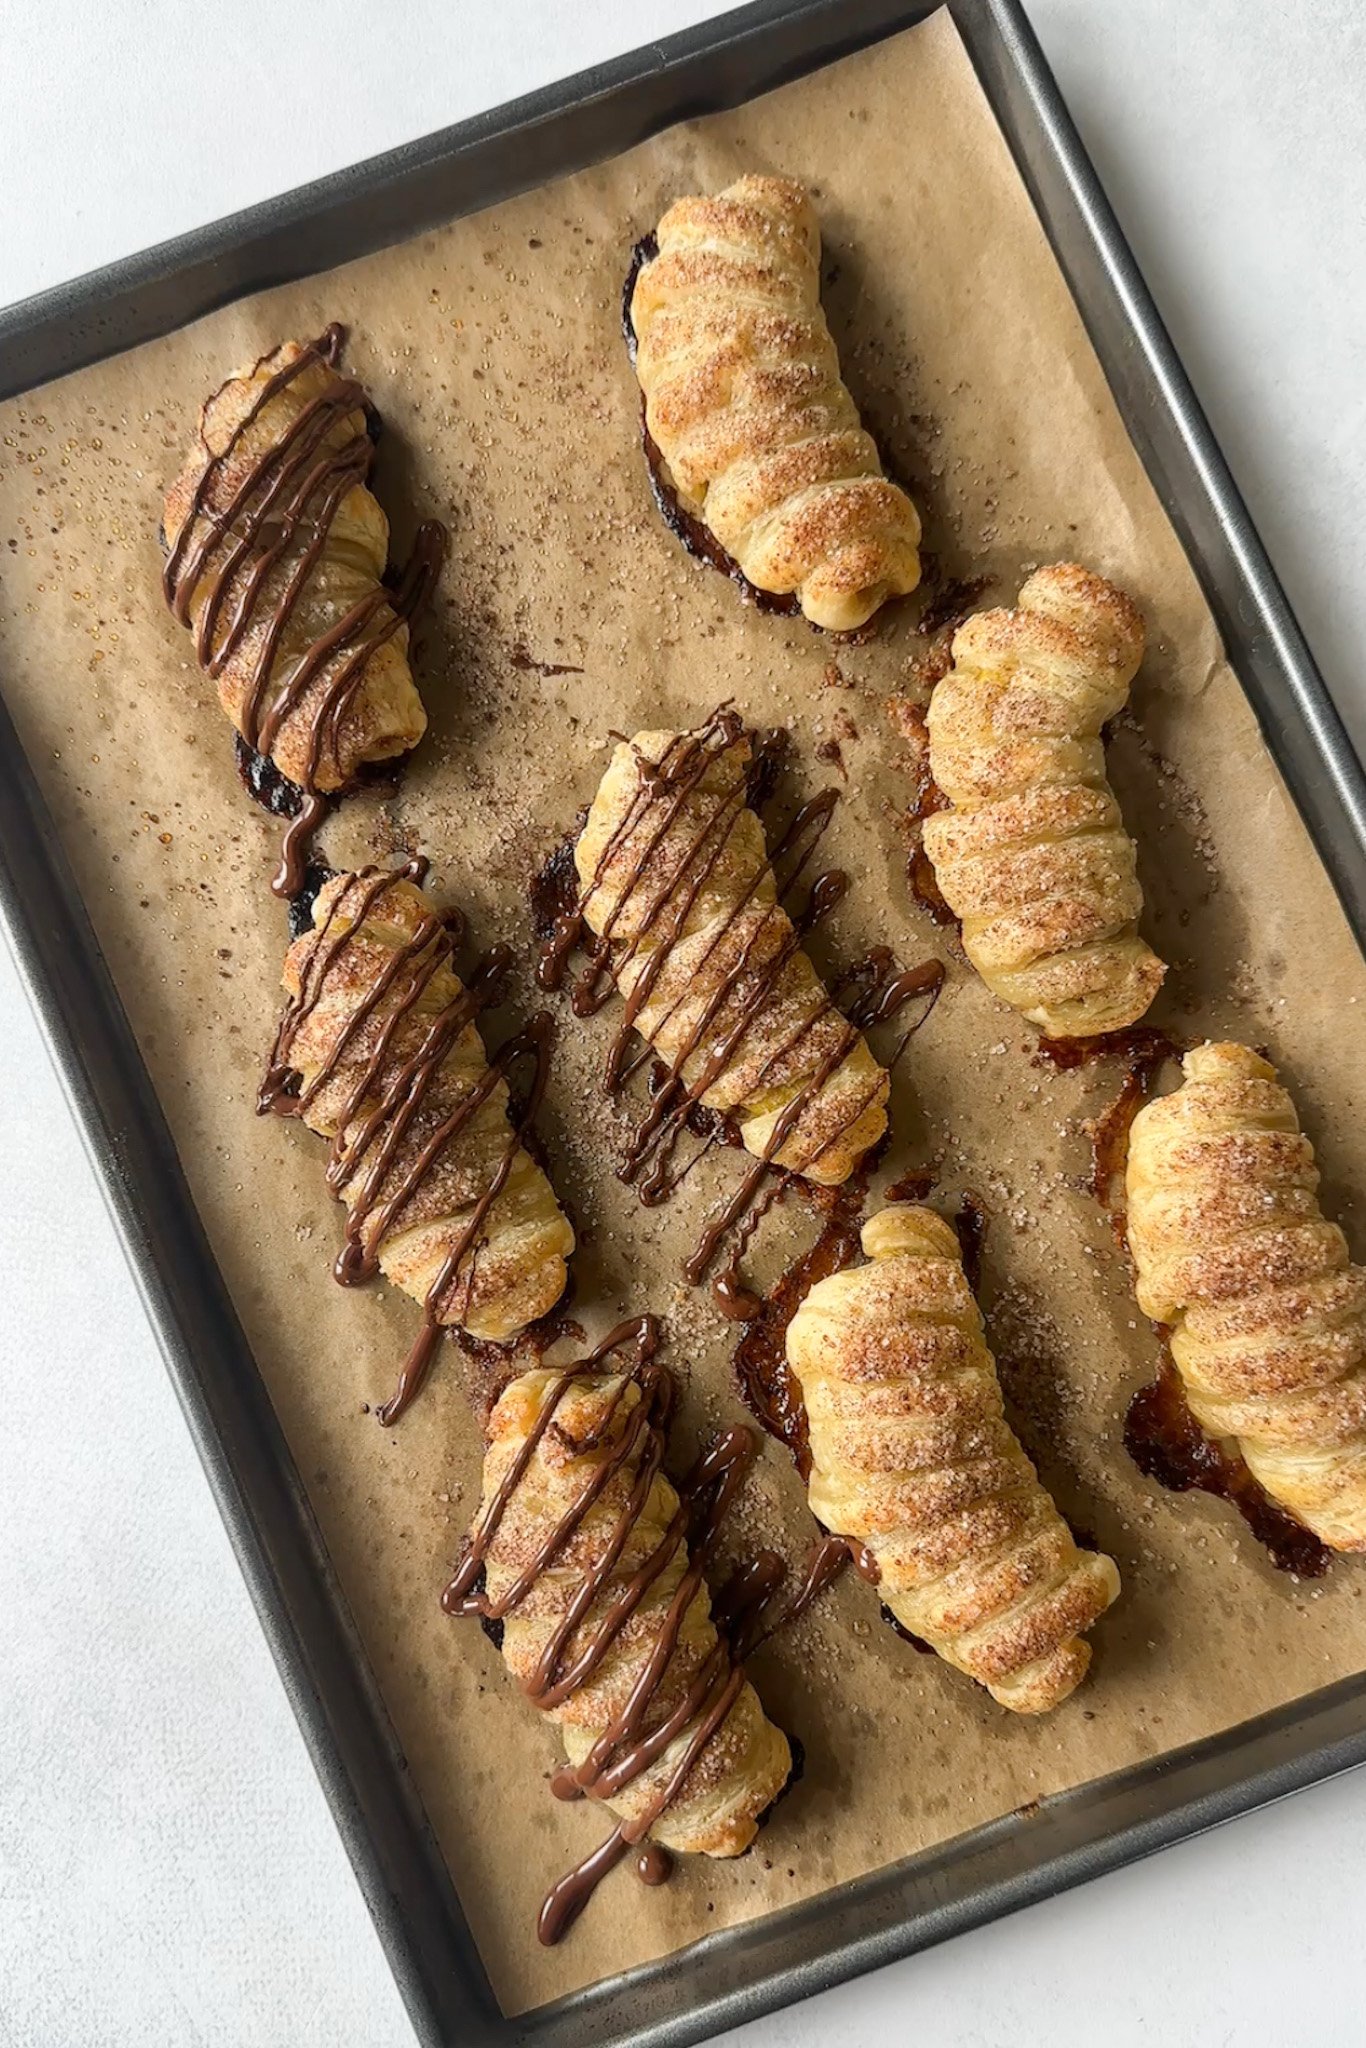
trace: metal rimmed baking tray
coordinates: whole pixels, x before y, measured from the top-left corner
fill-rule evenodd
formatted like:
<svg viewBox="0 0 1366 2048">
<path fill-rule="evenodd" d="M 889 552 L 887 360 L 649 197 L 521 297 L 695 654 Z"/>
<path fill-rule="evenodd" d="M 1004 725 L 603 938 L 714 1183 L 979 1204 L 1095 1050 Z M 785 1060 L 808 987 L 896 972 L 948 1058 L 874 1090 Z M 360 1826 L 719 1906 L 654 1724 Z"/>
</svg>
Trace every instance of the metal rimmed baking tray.
<svg viewBox="0 0 1366 2048">
<path fill-rule="evenodd" d="M 47 815 L 10 732 L 0 776 L 0 842 L 12 939 L 93 1150 L 221 1506 L 419 2032 L 429 2041 L 690 2040 L 1074 1882 L 1362 1759 L 1364 1682 L 1352 1679 L 1230 1733 L 974 1832 L 933 1852 L 509 2022 L 500 2017 L 439 1855 L 423 1824 L 284 1443 L 186 1188 L 165 1123 Z M 618 150 L 685 115 L 737 102 L 918 19 L 925 7 L 760 6 L 0 316 L 0 385 L 19 391 L 181 324 L 224 301 L 335 263 Z M 1133 438 L 1189 550 L 1269 742 L 1360 936 L 1365 809 L 1360 772 L 1018 12 L 1000 0 L 961 0 L 952 11 L 1078 300 Z"/>
</svg>

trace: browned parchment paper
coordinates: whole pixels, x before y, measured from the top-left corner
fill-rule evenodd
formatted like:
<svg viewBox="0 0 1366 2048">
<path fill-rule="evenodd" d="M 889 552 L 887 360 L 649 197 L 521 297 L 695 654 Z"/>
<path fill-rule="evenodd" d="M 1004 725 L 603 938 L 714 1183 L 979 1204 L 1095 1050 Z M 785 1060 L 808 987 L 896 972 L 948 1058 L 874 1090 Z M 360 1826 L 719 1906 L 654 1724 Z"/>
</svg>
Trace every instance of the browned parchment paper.
<svg viewBox="0 0 1366 2048">
<path fill-rule="evenodd" d="M 738 112 L 680 128 L 612 163 L 327 276 L 238 306 L 0 411 L 3 687 L 55 814 L 499 1997 L 513 2011 L 833 1885 L 1048 1794 L 1204 1736 L 1360 1668 L 1366 1660 L 1366 1563 L 1340 1562 L 1315 1586 L 1280 1578 L 1221 1503 L 1165 1496 L 1132 1469 L 1119 1442 L 1124 1403 L 1157 1362 L 1102 1218 L 1076 1184 L 1088 1161 L 1078 1121 L 1115 1092 L 1113 1073 L 1041 1073 L 1028 1060 L 1031 1035 L 985 993 L 907 895 L 899 818 L 909 786 L 882 708 L 922 652 L 913 600 L 857 647 L 755 613 L 665 534 L 648 498 L 618 314 L 627 249 L 678 192 L 721 186 L 747 167 L 788 170 L 815 184 L 827 232 L 827 303 L 852 388 L 926 512 L 928 544 L 949 573 L 989 575 L 988 601 L 1011 601 L 1028 564 L 1073 555 L 1120 579 L 1143 603 L 1152 648 L 1110 760 L 1142 857 L 1152 936 L 1174 965 L 1159 1014 L 1179 1030 L 1244 1034 L 1284 1063 L 1325 1166 L 1327 1203 L 1353 1229 L 1351 1190 L 1366 1184 L 1357 1018 L 1366 972 L 1221 652 L 1196 584 L 1129 443 L 1027 199 L 948 20 L 942 17 Z M 617 1873 L 558 1952 L 538 1949 L 532 1923 L 545 1883 L 600 1838 L 603 1817 L 549 1797 L 556 1737 L 514 1693 L 478 1627 L 443 1620 L 436 1599 L 477 1495 L 478 1440 L 453 1348 L 410 1418 L 386 1436 L 364 1407 L 388 1393 L 418 1311 L 382 1288 L 344 1293 L 329 1276 L 340 1223 L 311 1134 L 252 1113 L 276 1005 L 285 916 L 266 890 L 277 837 L 237 784 L 226 723 L 158 594 L 158 507 L 198 403 L 234 365 L 335 318 L 353 328 L 348 357 L 387 419 L 377 481 L 401 554 L 420 517 L 449 520 L 454 552 L 417 664 L 433 727 L 397 798 L 358 797 L 329 832 L 333 856 L 420 846 L 482 947 L 504 937 L 519 948 L 531 1004 L 527 878 L 597 785 L 609 729 L 691 722 L 728 695 L 752 721 L 792 728 L 802 792 L 840 775 L 815 750 L 835 740 L 848 778 L 828 849 L 857 885 L 817 948 L 828 963 L 888 940 L 907 963 L 941 951 L 950 986 L 899 1075 L 888 1175 L 942 1154 L 943 1190 L 980 1189 L 990 1213 L 983 1295 L 1019 1429 L 1068 1513 L 1119 1559 L 1124 1597 L 1097 1629 L 1092 1680 L 1051 1718 L 1023 1722 L 880 1623 L 874 1592 L 851 1578 L 754 1666 L 772 1711 L 806 1743 L 808 1772 L 745 1860 L 692 1866 L 660 1892 Z M 700 1215 L 738 1175 L 735 1154 L 713 1155 L 673 1205 L 650 1214 L 613 1179 L 618 1127 L 593 1085 L 611 1020 L 581 1027 L 565 1014 L 543 1137 L 581 1228 L 576 1307 L 592 1333 L 626 1310 L 661 1311 L 688 1391 L 682 1436 L 739 1419 L 728 1367 L 736 1332 L 677 1277 Z M 768 1444 L 742 1510 L 737 1542 L 772 1539 L 799 1556 L 810 1530 L 787 1456 Z M 755 1267 L 771 1274 L 806 1226 L 792 1203 L 770 1220 Z"/>
</svg>

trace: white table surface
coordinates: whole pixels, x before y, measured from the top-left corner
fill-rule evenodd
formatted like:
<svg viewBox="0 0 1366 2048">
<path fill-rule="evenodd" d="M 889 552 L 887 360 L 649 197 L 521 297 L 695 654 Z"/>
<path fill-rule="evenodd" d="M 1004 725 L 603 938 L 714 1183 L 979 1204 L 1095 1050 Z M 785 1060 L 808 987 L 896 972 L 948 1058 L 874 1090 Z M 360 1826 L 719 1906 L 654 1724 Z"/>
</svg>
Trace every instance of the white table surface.
<svg viewBox="0 0 1366 2048">
<path fill-rule="evenodd" d="M 0 954 L 0 1299 L 6 1399 L 0 1449 L 0 2041 L 7 2048 L 409 2048 L 411 2033 L 269 1658 L 79 1143 L 8 961 Z M 1039 33 L 1345 714 L 1366 741 L 1366 582 L 1358 566 L 1366 509 L 1366 393 L 1360 369 L 1366 308 L 1366 7 L 1361 0 L 1032 0 Z M 714 13 L 704 0 L 465 0 L 272 5 L 242 0 L 229 12 L 155 0 L 7 0 L 0 21 L 0 302 L 13 299 Z M 876 2048 L 906 2039 L 976 2048 L 1139 2044 L 1343 2048 L 1363 2040 L 1360 1896 L 1366 1865 L 1365 1772 L 743 2031 L 745 2047 Z"/>
</svg>

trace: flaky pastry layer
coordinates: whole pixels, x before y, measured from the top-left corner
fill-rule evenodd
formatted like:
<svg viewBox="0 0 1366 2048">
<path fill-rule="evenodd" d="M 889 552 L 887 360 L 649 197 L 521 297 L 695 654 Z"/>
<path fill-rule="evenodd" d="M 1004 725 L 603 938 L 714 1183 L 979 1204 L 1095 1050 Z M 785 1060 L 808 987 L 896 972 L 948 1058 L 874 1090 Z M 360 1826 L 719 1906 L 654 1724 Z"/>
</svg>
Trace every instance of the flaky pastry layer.
<svg viewBox="0 0 1366 2048">
<path fill-rule="evenodd" d="M 302 1118 L 321 1136 L 349 1145 L 354 1162 L 335 1189 L 354 1217 L 364 1194 L 358 1241 L 393 1283 L 424 1302 L 503 1167 L 511 1142 L 507 1085 L 492 1075 L 479 1029 L 472 1020 L 458 1030 L 411 1117 L 405 1111 L 404 1073 L 421 1055 L 431 1029 L 462 1000 L 462 985 L 446 959 L 432 960 L 441 919 L 429 897 L 409 881 L 394 878 L 375 896 L 371 877 L 343 874 L 325 884 L 314 905 L 314 928 L 289 947 L 282 980 L 291 998 L 314 997 L 290 1038 L 286 1058 L 302 1084 Z M 574 1234 L 540 1165 L 517 1143 L 504 1179 L 435 1307 L 438 1320 L 484 1338 L 505 1341 L 554 1306 L 564 1288 Z M 442 1127 L 468 1110 L 426 1164 L 423 1159 Z M 412 1190 L 389 1219 L 385 1205 L 409 1182 Z"/>
<path fill-rule="evenodd" d="M 840 376 L 837 354 L 820 303 L 820 233 L 806 188 L 791 178 L 748 175 L 718 195 L 680 198 L 658 223 L 658 253 L 639 270 L 631 301 L 638 376 L 646 405 L 646 424 L 684 509 L 703 521 L 754 587 L 770 593 L 795 594 L 807 619 L 824 628 L 847 631 L 864 624 L 887 599 L 913 590 L 919 579 L 920 522 L 910 498 L 884 476 L 877 451 Z"/>
<path fill-rule="evenodd" d="M 1194 1416 L 1212 1437 L 1234 1440 L 1260 1485 L 1331 1548 L 1366 1550 L 1366 1271 L 1351 1263 L 1343 1232 L 1321 1215 L 1313 1147 L 1301 1131 L 1292 1100 L 1268 1061 L 1239 1043 L 1210 1043 L 1186 1055 L 1182 1086 L 1147 1105 L 1133 1122 L 1127 1170 L 1128 1236 L 1137 1271 L 1137 1299 L 1144 1312 L 1170 1329 L 1170 1348 Z"/>
<path fill-rule="evenodd" d="M 596 1589 L 564 1643 L 557 1667 L 567 1669 L 608 1627 L 611 1610 L 640 1568 L 659 1552 L 679 1511 L 679 1494 L 657 1469 L 642 1500 L 633 1501 L 650 1437 L 645 1432 L 531 1587 L 503 1620 L 502 1654 L 511 1674 L 533 1693 L 545 1653 L 590 1578 Z M 640 1388 L 611 1373 L 577 1374 L 508 1500 L 486 1558 L 486 1595 L 496 1611 L 613 1454 L 642 1398 Z M 788 1782 L 793 1760 L 786 1736 L 767 1719 L 753 1686 L 746 1680 L 648 1834 L 670 1850 L 734 1857 L 751 1844 L 761 1818 Z M 670 1610 L 690 1564 L 686 1540 L 674 1547 L 587 1680 L 546 1711 L 559 1727 L 570 1761 L 579 1765 L 626 1708 L 659 1646 L 668 1640 Z M 683 1612 L 639 1734 L 643 1739 L 669 1721 L 720 1647 L 705 1580 L 701 1580 Z M 498 1494 L 562 1375 L 546 1368 L 520 1376 L 502 1393 L 490 1417 L 481 1515 Z M 657 1801 L 697 1737 L 702 1708 L 683 1721 L 659 1755 L 604 1802 L 621 1821 L 638 1821 Z"/>
<path fill-rule="evenodd" d="M 889 1080 L 860 1033 L 835 1007 L 780 904 L 760 819 L 745 800 L 752 748 L 744 732 L 643 732 L 616 748 L 575 848 L 585 920 L 609 944 L 613 971 L 637 1030 L 708 1106 L 733 1116 L 748 1151 L 824 1185 L 842 1182 L 885 1131 Z M 776 1151 L 770 1151 L 783 1118 L 790 1120 Z"/>
<path fill-rule="evenodd" d="M 1015 610 L 987 610 L 969 618 L 953 637 L 954 666 L 934 689 L 927 716 L 931 777 L 951 807 L 924 820 L 923 841 L 943 896 L 961 922 L 965 951 L 989 988 L 1052 1037 L 1093 1036 L 1131 1025 L 1148 1009 L 1166 969 L 1137 932 L 1142 903 L 1134 849 L 1106 777 L 1101 727 L 1122 708 L 1144 651 L 1140 614 L 1122 591 L 1077 565 L 1061 563 L 1037 570 L 1022 587 Z"/>
<path fill-rule="evenodd" d="M 221 705 L 239 732 L 255 747 L 292 678 L 308 663 L 307 683 L 261 750 L 295 784 L 328 793 L 348 785 L 364 765 L 401 755 L 418 744 L 427 719 L 408 664 L 408 626 L 386 601 L 368 610 L 384 579 L 390 537 L 386 517 L 365 484 L 372 446 L 362 394 L 314 345 L 288 341 L 250 367 L 237 372 L 205 403 L 192 447 L 165 500 L 164 537 L 185 587 L 184 620 L 204 643 L 200 658 L 215 676 Z M 368 609 L 360 636 L 338 637 L 359 605 Z"/>
<path fill-rule="evenodd" d="M 873 1216 L 861 1233 L 867 1264 L 829 1276 L 811 1288 L 788 1328 L 787 1357 L 801 1389 L 809 1426 L 811 1508 L 826 1528 L 863 1546 L 876 1567 L 879 1595 L 902 1625 L 1017 1713 L 1039 1713 L 1056 1705 L 1081 1683 L 1092 1654 L 1082 1635 L 1119 1594 L 1119 1575 L 1111 1558 L 1079 1548 L 1004 1416 L 1000 1385 L 953 1230 L 929 1208 L 894 1203 Z"/>
</svg>

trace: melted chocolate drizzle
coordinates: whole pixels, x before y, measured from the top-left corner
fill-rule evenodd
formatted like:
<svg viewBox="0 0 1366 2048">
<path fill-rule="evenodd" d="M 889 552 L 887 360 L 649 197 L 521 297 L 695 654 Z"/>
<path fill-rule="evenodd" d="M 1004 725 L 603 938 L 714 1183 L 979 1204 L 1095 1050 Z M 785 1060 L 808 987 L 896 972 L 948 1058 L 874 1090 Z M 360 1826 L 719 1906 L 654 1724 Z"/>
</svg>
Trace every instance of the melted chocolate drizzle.
<svg viewBox="0 0 1366 2048">
<path fill-rule="evenodd" d="M 302 937 L 312 928 L 314 907 L 319 894 L 328 881 L 335 878 L 336 872 L 322 861 L 311 861 L 305 868 L 300 888 L 290 897 L 287 923 L 289 937 L 292 942 Z"/>
<path fill-rule="evenodd" d="M 300 786 L 287 778 L 270 757 L 261 754 L 248 744 L 240 733 L 234 733 L 234 757 L 239 777 L 253 801 L 270 815 L 286 820 L 296 819 L 304 805 L 304 793 Z"/>
<path fill-rule="evenodd" d="M 163 567 L 163 594 L 175 618 L 193 631 L 196 659 L 215 680 L 250 636 L 261 630 L 240 713 L 239 766 L 251 792 L 275 814 L 289 819 L 272 888 L 281 897 L 298 891 L 311 839 L 328 808 L 317 779 L 326 761 L 338 762 L 342 730 L 375 652 L 395 636 L 424 605 L 445 558 L 446 530 L 434 521 L 420 527 L 411 556 L 394 589 L 378 583 L 312 644 L 271 694 L 272 675 L 295 608 L 324 554 L 332 525 L 345 496 L 368 479 L 374 450 L 370 411 L 362 385 L 340 375 L 262 449 L 222 509 L 208 511 L 208 498 L 245 436 L 269 407 L 306 369 L 320 363 L 336 371 L 346 331 L 335 323 L 266 380 L 224 445 L 205 462 Z M 299 784 L 265 770 L 286 721 L 299 714 L 333 659 L 341 657 L 307 714 L 305 768 Z M 302 536 L 303 551 L 277 590 L 268 596 L 272 573 Z M 227 548 L 196 619 L 193 603 L 221 545 Z M 366 424 L 335 447 L 327 446 L 335 431 L 358 412 Z"/>
<path fill-rule="evenodd" d="M 477 967 L 460 993 L 422 1021 L 422 1037 L 411 1055 L 393 1065 L 391 1052 L 434 980 L 451 966 L 463 925 L 455 914 L 430 911 L 390 957 L 340 1028 L 315 1076 L 306 1084 L 290 1058 L 297 1036 L 322 999 L 328 977 L 383 896 L 395 884 L 424 882 L 428 863 L 418 856 L 394 870 L 362 869 L 339 890 L 315 935 L 296 994 L 285 1008 L 258 1096 L 258 1112 L 304 1117 L 391 995 L 396 996 L 336 1115 L 326 1183 L 349 1207 L 342 1246 L 333 1270 L 339 1285 L 358 1285 L 378 1272 L 380 1249 L 436 1162 L 517 1062 L 531 1061 L 531 1078 L 519 1107 L 509 1109 L 507 1138 L 497 1163 L 424 1297 L 422 1326 L 401 1369 L 395 1393 L 377 1413 L 383 1427 L 397 1422 L 422 1390 L 446 1322 L 463 1320 L 473 1300 L 483 1225 L 507 1178 L 544 1094 L 554 1026 L 546 1013 L 534 1017 L 489 1060 L 484 1074 L 439 1123 L 411 1161 L 399 1171 L 398 1156 L 445 1061 L 460 1036 L 501 993 L 512 954 L 496 947 Z"/>
<path fill-rule="evenodd" d="M 557 1798 L 611 1800 L 653 1766 L 678 1738 L 689 1731 L 679 1760 L 636 1817 L 619 1823 L 606 1840 L 548 1891 L 538 1918 L 538 1938 L 549 1946 L 562 1939 L 604 1876 L 638 1847 L 679 1794 L 698 1760 L 726 1719 L 745 1681 L 741 1660 L 747 1642 L 757 1641 L 756 1617 L 782 1577 L 781 1563 L 768 1552 L 734 1577 L 716 1603 L 717 1641 L 680 1698 L 661 1719 L 653 1711 L 728 1508 L 744 1481 L 756 1444 L 748 1429 L 731 1430 L 701 1454 L 679 1489 L 679 1506 L 652 1552 L 625 1577 L 590 1625 L 587 1620 L 617 1565 L 663 1465 L 666 1431 L 674 1400 L 673 1381 L 655 1359 L 660 1334 L 654 1317 L 619 1324 L 588 1357 L 550 1381 L 539 1414 L 473 1529 L 441 1604 L 447 1613 L 501 1622 L 532 1595 L 541 1575 L 563 1558 L 583 1524 L 623 1471 L 632 1476 L 614 1528 L 580 1581 L 523 1688 L 536 1706 L 551 1711 L 592 1680 L 659 1577 L 686 1545 L 688 1560 L 631 1692 L 579 1764 L 561 1766 L 551 1781 Z M 486 1562 L 506 1512 L 544 1437 L 560 1428 L 557 1413 L 575 1378 L 621 1350 L 634 1354 L 590 1440 L 564 1439 L 575 1454 L 606 1449 L 572 1504 L 548 1531 L 530 1560 L 496 1601 L 487 1591 Z M 664 1882 L 671 1866 L 666 1851 L 637 1857 L 637 1872 L 650 1883 Z M 641 1398 L 628 1410 L 624 1397 L 633 1384 Z"/>
<path fill-rule="evenodd" d="M 927 1023 L 945 984 L 947 971 L 943 962 L 933 956 L 908 969 L 900 968 L 888 947 L 877 946 L 842 977 L 836 992 L 843 998 L 851 989 L 858 991 L 847 1007 L 848 1020 L 866 1032 L 897 1017 L 911 1002 L 921 1003 L 886 1063 L 889 1072 L 895 1069 L 913 1036 Z"/>
<path fill-rule="evenodd" d="M 842 1536 L 823 1532 L 809 1550 L 801 1578 L 794 1592 L 774 1618 L 763 1620 L 758 1633 L 751 1636 L 746 1645 L 746 1654 L 750 1654 L 769 1641 L 778 1631 L 794 1626 L 840 1577 L 853 1560 L 853 1546 Z"/>
<path fill-rule="evenodd" d="M 640 1883 L 650 1887 L 656 1887 L 669 1881 L 673 1873 L 674 1863 L 671 1853 L 660 1844 L 648 1841 L 638 1853 L 634 1868 Z"/>
<path fill-rule="evenodd" d="M 542 948 L 552 941 L 560 924 L 574 916 L 579 892 L 579 883 L 574 857 L 575 843 L 583 824 L 582 818 L 575 832 L 564 839 L 549 854 L 531 881 L 528 891 L 534 935 Z"/>
<path fill-rule="evenodd" d="M 648 1044 L 628 1058 L 633 1032 L 704 887 L 726 853 L 734 826 L 751 798 L 751 778 L 717 798 L 673 867 L 656 880 L 653 858 L 716 758 L 748 737 L 736 713 L 723 705 L 698 730 L 674 736 L 658 764 L 637 758 L 638 785 L 586 886 L 570 898 L 568 856 L 553 854 L 535 885 L 534 902 L 548 932 L 537 968 L 541 987 L 561 987 L 574 947 L 584 944 L 588 962 L 572 984 L 571 1004 L 579 1017 L 597 1014 L 648 934 L 655 946 L 626 1000 L 621 1023 L 609 1048 L 604 1085 L 613 1095 L 653 1056 Z M 647 1109 L 630 1133 L 620 1174 L 650 1207 L 668 1199 L 714 1143 L 733 1134 L 729 1119 L 715 1119 L 699 1133 L 696 1116 L 768 1006 L 778 980 L 807 933 L 843 899 L 849 879 L 838 870 L 816 875 L 772 958 L 753 966 L 758 941 L 786 914 L 782 906 L 806 872 L 839 798 L 831 788 L 801 807 L 695 964 L 692 986 L 768 877 L 778 881 L 774 904 L 756 919 L 753 932 L 704 1004 L 675 1055 L 652 1086 Z M 709 1220 L 684 1270 L 693 1285 L 705 1278 L 724 1240 L 749 1211 L 795 1126 L 860 1040 L 862 1026 L 886 1021 L 915 996 L 928 999 L 897 1052 L 929 1013 L 945 975 L 940 961 L 900 971 L 886 949 L 879 949 L 850 977 L 861 989 L 853 1014 L 846 1017 L 830 994 L 766 1058 L 754 1086 L 791 1059 L 814 1030 L 836 1016 L 844 1026 L 831 1049 L 775 1120 L 763 1153 L 754 1158 L 735 1194 Z M 615 856 L 657 803 L 661 815 L 646 828 L 636 862 L 600 931 L 589 937 L 586 912 Z M 882 1072 L 822 1148 L 827 1150 L 858 1121 L 882 1084 Z M 681 1139 L 689 1128 L 703 1138 L 701 1149 L 680 1160 Z M 635 936 L 621 941 L 615 931 L 629 905 L 636 925 Z M 774 749 L 762 747 L 755 777 L 765 777 Z M 717 1017 L 734 1012 L 721 1037 L 711 1037 Z M 677 1003 L 659 1021 L 666 1027 Z"/>
<path fill-rule="evenodd" d="M 513 647 L 509 656 L 510 666 L 519 671 L 533 673 L 545 678 L 551 678 L 563 675 L 579 675 L 585 672 L 582 667 L 571 664 L 546 661 L 534 657 L 524 643 L 518 642 Z"/>
</svg>

